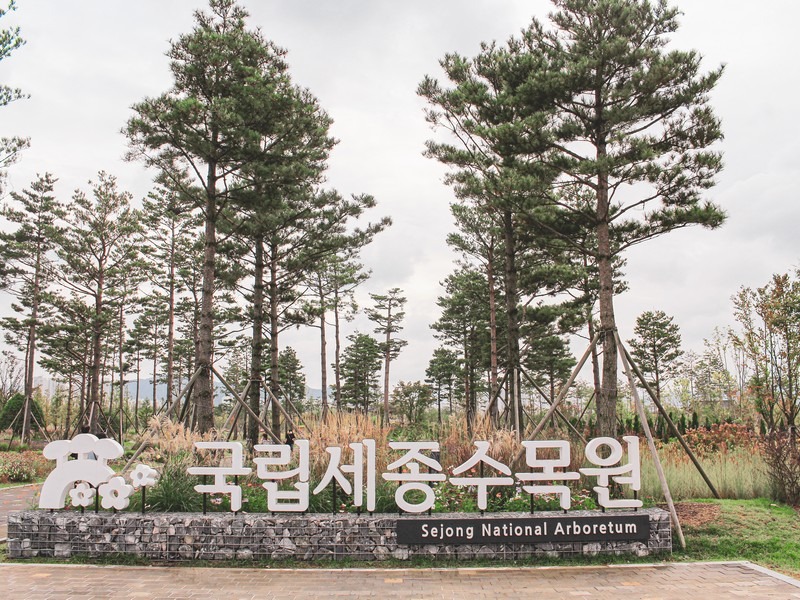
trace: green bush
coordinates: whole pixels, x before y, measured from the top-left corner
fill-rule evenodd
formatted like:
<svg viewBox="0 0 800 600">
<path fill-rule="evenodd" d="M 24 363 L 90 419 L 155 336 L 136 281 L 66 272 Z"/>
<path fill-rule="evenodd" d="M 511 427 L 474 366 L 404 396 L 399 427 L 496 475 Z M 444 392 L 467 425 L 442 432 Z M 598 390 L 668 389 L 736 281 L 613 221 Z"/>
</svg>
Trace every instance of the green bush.
<svg viewBox="0 0 800 600">
<path fill-rule="evenodd" d="M 26 400 L 22 394 L 18 393 L 11 396 L 0 412 L 0 432 L 12 428 L 15 434 L 22 434 L 23 419 L 20 413 Z M 38 423 L 44 426 L 44 415 L 42 410 L 37 401 L 33 398 L 32 403 L 32 413 Z M 36 426 L 32 424 L 32 430 Z"/>
<path fill-rule="evenodd" d="M 202 495 L 194 490 L 194 486 L 200 482 L 198 477 L 187 473 L 187 468 L 195 465 L 192 455 L 185 453 L 178 453 L 168 457 L 164 465 L 157 469 L 160 473 L 158 481 L 154 487 L 146 492 L 146 507 L 147 511 L 172 512 L 196 512 L 202 510 Z M 139 507 L 132 504 L 134 510 Z"/>
</svg>

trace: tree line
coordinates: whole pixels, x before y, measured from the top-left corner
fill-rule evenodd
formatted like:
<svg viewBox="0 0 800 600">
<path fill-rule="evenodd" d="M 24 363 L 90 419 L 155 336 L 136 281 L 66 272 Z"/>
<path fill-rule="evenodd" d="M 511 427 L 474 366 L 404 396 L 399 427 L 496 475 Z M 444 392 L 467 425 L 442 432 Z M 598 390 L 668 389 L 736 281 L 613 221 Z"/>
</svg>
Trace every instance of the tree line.
<svg viewBox="0 0 800 600">
<path fill-rule="evenodd" d="M 114 426 L 105 414 L 114 411 L 123 419 L 125 376 L 151 360 L 154 386 L 160 373 L 175 413 L 204 432 L 214 427 L 212 378 L 214 361 L 225 354 L 228 338 L 245 335 L 249 348 L 249 404 L 256 414 L 261 414 L 263 385 L 276 397 L 281 396 L 279 335 L 289 327 L 318 323 L 323 358 L 331 316 L 335 332 L 335 405 L 341 405 L 340 321 L 352 303 L 353 290 L 369 276 L 358 260 L 360 250 L 391 223 L 389 217 L 366 223 L 363 215 L 377 203 L 369 194 L 345 195 L 322 186 L 326 162 L 336 140 L 328 133 L 332 120 L 309 91 L 291 81 L 283 51 L 246 25 L 247 12 L 231 0 L 211 0 L 208 12 L 197 11 L 194 29 L 173 42 L 168 53 L 174 86 L 163 94 L 137 103 L 123 133 L 129 138 L 129 157 L 157 171 L 152 191 L 139 209 L 113 176 L 102 172 L 67 202 L 57 198 L 55 176 L 46 172 L 3 205 L 3 216 L 12 226 L 2 237 L 3 286 L 14 297 L 14 316 L 3 318 L 6 339 L 24 355 L 24 395 L 31 398 L 36 360 L 68 386 L 68 424 L 73 394 L 78 397 L 77 416 L 93 433 Z M 386 374 L 397 344 L 393 339 L 399 317 L 386 323 Z M 180 406 L 177 388 L 192 382 L 190 399 Z M 273 430 L 279 431 L 281 416 L 275 401 L 270 418 Z M 251 419 L 247 428 L 249 440 L 258 441 L 258 423 Z M 378 301 L 374 319 L 382 319 L 382 309 Z M 31 430 L 26 409 L 24 432 Z"/>
<path fill-rule="evenodd" d="M 371 298 L 375 306 L 367 311 L 378 336 L 355 332 L 344 349 L 341 324 L 353 311 L 353 291 L 368 277 L 357 256 L 391 221 L 361 222 L 376 200 L 365 194 L 348 197 L 322 187 L 326 161 L 336 142 L 329 134 L 331 120 L 311 93 L 291 81 L 283 50 L 247 27 L 247 12 L 231 0 L 211 0 L 208 12 L 196 12 L 194 29 L 173 42 L 168 53 L 174 85 L 163 94 L 137 103 L 124 131 L 130 143 L 129 158 L 157 171 L 154 191 L 138 210 L 110 175 L 102 173 L 67 206 L 53 199 L 54 176 L 44 175 L 4 210 L 18 231 L 4 237 L 8 283 L 23 317 L 5 320 L 6 332 L 26 357 L 26 396 L 36 348 L 41 347 L 43 365 L 80 390 L 81 414 L 100 405 L 103 370 L 117 374 L 120 393 L 125 374 L 142 359 L 162 366 L 170 400 L 176 399 L 176 384 L 192 381 L 191 399 L 177 409 L 203 432 L 213 427 L 213 364 L 226 350 L 245 360 L 250 409 L 260 415 L 264 383 L 275 398 L 282 394 L 280 333 L 299 324 L 319 328 L 323 414 L 332 406 L 390 413 L 390 366 L 405 344 L 399 336 L 406 300 L 398 287 Z M 443 77 L 424 76 L 417 89 L 434 134 L 425 153 L 447 167 L 455 229 L 446 239 L 460 258 L 442 283 L 441 317 L 431 326 L 440 343 L 426 369 L 427 393 L 405 383 L 396 400 L 412 421 L 420 402 L 462 408 L 471 424 L 481 409 L 520 430 L 524 422 L 523 389 L 551 402 L 575 363 L 566 341 L 578 334 L 591 343 L 592 391 L 599 435 L 615 435 L 619 394 L 614 296 L 625 289 L 624 252 L 631 247 L 688 225 L 718 228 L 726 215 L 706 195 L 721 167 L 721 126 L 708 100 L 724 69 L 703 72 L 699 53 L 669 48 L 670 37 L 678 28 L 679 11 L 664 0 L 555 0 L 548 20 L 535 20 L 505 43 L 485 42 L 474 57 L 448 54 L 440 60 Z M 333 381 L 328 381 L 328 327 L 333 328 Z M 280 429 L 279 405 L 272 403 L 271 428 Z M 248 438 L 257 439 L 259 423 L 249 420 Z M 42 233 L 33 231 L 40 204 Z"/>
<path fill-rule="evenodd" d="M 703 73 L 698 52 L 667 49 L 670 35 L 678 29 L 678 10 L 662 0 L 653 3 L 639 0 L 553 0 L 554 10 L 545 23 L 537 19 L 505 43 L 484 43 L 474 58 L 450 53 L 439 62 L 446 78 L 425 77 L 417 91 L 429 104 L 425 116 L 440 136 L 428 142 L 426 154 L 450 168 L 447 180 L 456 195 L 451 208 L 458 228 L 447 240 L 464 258 L 447 280 L 441 301 L 442 317 L 433 327 L 444 344 L 431 368 L 438 389 L 450 376 L 438 370 L 448 352 L 455 352 L 462 365 L 460 392 L 465 398 L 467 415 L 475 414 L 476 398 L 482 384 L 490 389 L 489 411 L 496 411 L 502 387 L 506 417 L 516 425 L 523 421 L 520 387 L 531 384 L 548 397 L 573 365 L 563 336 L 582 331 L 592 343 L 591 365 L 599 435 L 615 435 L 617 421 L 618 375 L 614 295 L 625 288 L 623 254 L 629 247 L 693 224 L 713 228 L 723 224 L 724 212 L 704 196 L 723 164 L 716 145 L 722 136 L 719 121 L 709 104 L 709 94 L 722 74 L 722 67 Z"/>
</svg>

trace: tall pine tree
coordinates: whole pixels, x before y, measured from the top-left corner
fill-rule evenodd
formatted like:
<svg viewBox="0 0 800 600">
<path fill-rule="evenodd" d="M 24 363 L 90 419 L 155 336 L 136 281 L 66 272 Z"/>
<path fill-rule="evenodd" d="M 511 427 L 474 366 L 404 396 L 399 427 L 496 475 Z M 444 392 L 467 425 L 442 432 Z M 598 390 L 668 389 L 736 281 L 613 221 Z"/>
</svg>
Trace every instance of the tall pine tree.
<svg viewBox="0 0 800 600">
<path fill-rule="evenodd" d="M 265 40 L 259 31 L 246 29 L 247 12 L 232 0 L 211 0 L 208 13 L 195 12 L 195 29 L 172 43 L 168 55 L 174 80 L 172 89 L 157 98 L 148 98 L 133 107 L 135 114 L 128 122 L 126 132 L 130 141 L 132 158 L 138 158 L 168 174 L 174 173 L 174 184 L 182 186 L 183 174 L 188 173 L 193 186 L 181 190 L 194 200 L 204 217 L 204 250 L 201 307 L 194 367 L 200 371 L 193 393 L 199 430 L 206 431 L 213 427 L 213 398 L 211 374 L 214 339 L 214 296 L 217 272 L 218 226 L 223 211 L 251 184 L 243 175 L 243 169 L 250 164 L 266 164 L 286 158 L 283 149 L 274 150 L 296 108 L 284 59 L 285 51 Z"/>
</svg>

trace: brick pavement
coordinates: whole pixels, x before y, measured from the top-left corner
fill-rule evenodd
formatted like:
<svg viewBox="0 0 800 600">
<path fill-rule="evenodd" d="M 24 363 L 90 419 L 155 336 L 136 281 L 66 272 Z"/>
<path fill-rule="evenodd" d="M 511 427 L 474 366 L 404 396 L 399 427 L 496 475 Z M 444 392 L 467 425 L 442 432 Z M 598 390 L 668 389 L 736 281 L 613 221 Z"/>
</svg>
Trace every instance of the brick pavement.
<svg viewBox="0 0 800 600">
<path fill-rule="evenodd" d="M 429 598 L 473 599 L 517 597 L 541 600 L 579 598 L 626 600 L 685 600 L 693 596 L 709 600 L 719 598 L 780 599 L 800 598 L 800 583 L 746 562 L 641 565 L 629 566 L 454 569 L 254 569 L 96 566 L 0 563 L 0 576 L 5 593 L 17 600 L 33 599 L 102 598 L 205 599 L 224 598 L 228 600 L 259 598 L 274 599 L 361 598 L 402 599 Z"/>
<path fill-rule="evenodd" d="M 39 484 L 23 485 L 0 489 L 0 540 L 5 540 L 7 536 L 7 527 L 8 513 L 15 511 L 26 510 L 33 507 L 38 499 L 38 493 L 41 487 L 40 483 Z"/>
<path fill-rule="evenodd" d="M 23 563 L 0 563 L 0 587 L 15 600 L 35 599 L 102 598 L 153 598 L 199 600 L 223 597 L 227 600 L 258 598 L 279 599 L 353 598 L 412 599 L 420 598 L 489 599 L 512 597 L 534 597 L 538 600 L 580 598 L 625 600 L 629 599 L 682 600 L 693 595 L 707 600 L 727 598 L 777 599 L 784 600 L 800 599 L 800 583 L 747 562 L 733 562 L 587 567 L 494 568 L 480 569 L 236 569 L 220 568 L 100 566 Z M 35 502 L 40 485 L 0 489 L 0 540 L 6 537 L 8 512 L 29 508 Z"/>
</svg>

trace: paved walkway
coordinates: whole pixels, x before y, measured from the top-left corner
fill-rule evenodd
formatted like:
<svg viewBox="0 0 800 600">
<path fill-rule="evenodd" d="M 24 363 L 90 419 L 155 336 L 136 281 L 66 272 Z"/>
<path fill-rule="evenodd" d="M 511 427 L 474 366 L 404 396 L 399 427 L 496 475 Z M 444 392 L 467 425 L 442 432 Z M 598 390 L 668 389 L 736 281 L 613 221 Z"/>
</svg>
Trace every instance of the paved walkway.
<svg viewBox="0 0 800 600">
<path fill-rule="evenodd" d="M 7 531 L 8 513 L 10 512 L 30 509 L 36 505 L 41 484 L 32 484 L 0 489 L 0 540 L 5 540 L 7 536 Z"/>
<path fill-rule="evenodd" d="M 249 569 L 162 567 L 135 567 L 0 563 L 0 576 L 6 596 L 19 600 L 85 598 L 224 599 L 294 599 L 341 598 L 422 599 L 437 598 L 458 599 L 534 598 L 538 600 L 589 598 L 600 600 L 655 599 L 667 600 L 747 598 L 788 600 L 800 597 L 800 583 L 746 562 L 556 568 L 412 569 Z"/>
<path fill-rule="evenodd" d="M 694 597 L 710 600 L 720 598 L 781 599 L 800 599 L 800 582 L 746 562 L 637 565 L 626 566 L 457 569 L 248 569 L 172 567 L 133 567 L 22 563 L 0 563 L 0 580 L 4 594 L 15 599 L 121 598 L 208 599 L 223 598 L 230 600 L 257 598 L 278 599 L 354 598 L 409 599 L 425 598 L 486 599 L 513 597 L 548 599 L 590 598 L 600 600 L 683 600 Z M 0 489 L 0 541 L 7 536 L 7 516 L 9 512 L 29 508 L 35 503 L 40 485 Z"/>
</svg>

